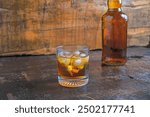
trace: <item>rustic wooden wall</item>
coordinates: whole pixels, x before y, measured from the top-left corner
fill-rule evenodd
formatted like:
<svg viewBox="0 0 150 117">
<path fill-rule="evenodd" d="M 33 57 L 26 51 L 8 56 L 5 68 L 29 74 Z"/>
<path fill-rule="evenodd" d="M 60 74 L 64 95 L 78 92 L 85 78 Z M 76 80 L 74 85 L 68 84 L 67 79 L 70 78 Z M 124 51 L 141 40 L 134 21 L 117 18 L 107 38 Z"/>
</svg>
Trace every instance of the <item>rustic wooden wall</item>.
<svg viewBox="0 0 150 117">
<path fill-rule="evenodd" d="M 56 45 L 75 43 L 78 44 L 88 44 L 92 50 L 93 49 L 101 48 L 101 18 L 104 13 L 107 9 L 106 0 L 0 0 L 0 55 L 5 55 L 28 54 L 45 54 L 54 53 Z M 123 0 L 123 9 L 126 14 L 128 14 L 129 18 L 128 43 L 129 46 L 137 45 L 138 46 L 145 46 L 149 44 L 150 38 L 150 0 Z"/>
</svg>

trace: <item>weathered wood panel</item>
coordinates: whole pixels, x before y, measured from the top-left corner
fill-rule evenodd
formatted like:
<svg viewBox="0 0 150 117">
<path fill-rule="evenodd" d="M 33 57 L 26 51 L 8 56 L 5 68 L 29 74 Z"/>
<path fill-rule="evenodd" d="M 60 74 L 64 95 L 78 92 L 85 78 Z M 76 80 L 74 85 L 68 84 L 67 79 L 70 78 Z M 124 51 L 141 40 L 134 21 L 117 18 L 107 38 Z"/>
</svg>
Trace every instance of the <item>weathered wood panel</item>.
<svg viewBox="0 0 150 117">
<path fill-rule="evenodd" d="M 104 13 L 107 9 L 106 0 L 0 0 L 0 55 L 28 54 L 45 54 L 54 53 L 56 45 L 75 43 L 78 44 L 85 44 L 89 45 L 91 49 L 101 48 L 101 18 Z M 148 44 L 150 39 L 150 1 L 146 0 L 140 1 L 142 0 L 123 0 L 123 7 L 124 11 L 129 17 L 129 29 L 128 44 L 129 46 L 133 45 L 144 46 Z"/>
</svg>

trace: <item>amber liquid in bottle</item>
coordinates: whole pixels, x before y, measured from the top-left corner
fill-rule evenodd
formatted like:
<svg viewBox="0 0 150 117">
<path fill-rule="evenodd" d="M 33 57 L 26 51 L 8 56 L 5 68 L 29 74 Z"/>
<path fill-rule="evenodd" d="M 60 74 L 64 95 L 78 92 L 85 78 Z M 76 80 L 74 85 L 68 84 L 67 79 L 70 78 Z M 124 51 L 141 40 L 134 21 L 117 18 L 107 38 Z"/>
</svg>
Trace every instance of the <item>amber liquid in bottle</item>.
<svg viewBox="0 0 150 117">
<path fill-rule="evenodd" d="M 127 59 L 126 60 L 127 46 L 127 26 L 128 16 L 123 13 L 121 8 L 122 4 L 121 5 L 121 0 L 108 0 L 108 11 L 103 15 L 102 20 L 102 44 L 103 48 L 102 53 L 102 65 L 123 65 L 126 63 Z"/>
</svg>

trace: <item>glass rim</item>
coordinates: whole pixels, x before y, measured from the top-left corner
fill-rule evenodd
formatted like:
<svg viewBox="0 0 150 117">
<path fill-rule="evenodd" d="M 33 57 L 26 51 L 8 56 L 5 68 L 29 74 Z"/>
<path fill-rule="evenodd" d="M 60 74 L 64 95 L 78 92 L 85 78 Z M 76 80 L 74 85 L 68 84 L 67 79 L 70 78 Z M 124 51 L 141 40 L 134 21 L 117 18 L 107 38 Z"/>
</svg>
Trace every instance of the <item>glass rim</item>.
<svg viewBox="0 0 150 117">
<path fill-rule="evenodd" d="M 57 50 L 61 48 L 68 47 L 80 47 L 86 49 L 90 50 L 89 49 L 89 46 L 85 44 L 68 44 L 64 45 L 60 45 L 56 47 Z"/>
</svg>

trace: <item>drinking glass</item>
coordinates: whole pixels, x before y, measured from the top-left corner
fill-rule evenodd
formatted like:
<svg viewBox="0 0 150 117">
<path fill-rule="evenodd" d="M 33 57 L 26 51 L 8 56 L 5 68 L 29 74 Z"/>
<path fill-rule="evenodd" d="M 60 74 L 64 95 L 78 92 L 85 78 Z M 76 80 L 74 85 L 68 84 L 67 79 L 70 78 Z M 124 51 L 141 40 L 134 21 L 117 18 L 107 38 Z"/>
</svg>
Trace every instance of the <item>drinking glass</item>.
<svg viewBox="0 0 150 117">
<path fill-rule="evenodd" d="M 58 81 L 61 86 L 70 87 L 79 87 L 87 84 L 89 79 L 89 48 L 85 45 L 66 45 L 64 46 L 58 46 L 57 49 L 56 57 L 57 55 L 58 77 Z"/>
</svg>

